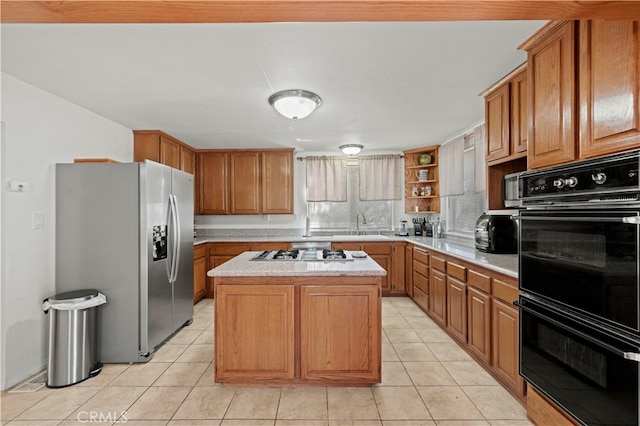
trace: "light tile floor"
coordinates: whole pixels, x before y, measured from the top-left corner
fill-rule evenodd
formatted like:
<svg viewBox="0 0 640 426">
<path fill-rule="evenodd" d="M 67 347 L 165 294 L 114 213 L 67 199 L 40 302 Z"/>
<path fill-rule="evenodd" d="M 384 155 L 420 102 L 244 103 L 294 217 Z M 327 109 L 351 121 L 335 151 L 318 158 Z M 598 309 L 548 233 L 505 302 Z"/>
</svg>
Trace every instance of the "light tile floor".
<svg viewBox="0 0 640 426">
<path fill-rule="evenodd" d="M 207 298 L 196 305 L 193 324 L 182 330 L 160 349 L 149 363 L 131 365 L 107 364 L 99 375 L 74 386 L 56 390 L 44 388 L 34 393 L 1 393 L 1 425 L 83 425 L 174 426 L 223 425 L 252 426 L 271 425 L 281 426 L 412 425 L 518 426 L 531 424 L 526 418 L 526 409 L 477 364 L 408 298 L 383 298 L 382 384 L 371 387 L 314 387 L 304 388 L 236 387 L 217 384 L 213 382 L 213 301 Z"/>
</svg>

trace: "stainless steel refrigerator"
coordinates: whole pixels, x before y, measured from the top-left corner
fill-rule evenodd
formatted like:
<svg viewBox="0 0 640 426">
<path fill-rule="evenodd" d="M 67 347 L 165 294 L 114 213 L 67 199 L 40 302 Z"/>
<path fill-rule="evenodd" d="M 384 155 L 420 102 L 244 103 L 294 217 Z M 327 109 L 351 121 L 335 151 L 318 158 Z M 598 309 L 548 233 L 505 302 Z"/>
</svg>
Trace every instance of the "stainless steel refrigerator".
<svg viewBox="0 0 640 426">
<path fill-rule="evenodd" d="M 106 295 L 108 303 L 99 308 L 98 323 L 98 363 L 145 362 L 151 359 L 156 348 L 184 325 L 190 324 L 193 314 L 193 175 L 150 161 L 140 163 L 81 163 L 56 165 L 56 262 L 55 283 L 57 292 L 81 289 L 97 289 Z"/>
</svg>

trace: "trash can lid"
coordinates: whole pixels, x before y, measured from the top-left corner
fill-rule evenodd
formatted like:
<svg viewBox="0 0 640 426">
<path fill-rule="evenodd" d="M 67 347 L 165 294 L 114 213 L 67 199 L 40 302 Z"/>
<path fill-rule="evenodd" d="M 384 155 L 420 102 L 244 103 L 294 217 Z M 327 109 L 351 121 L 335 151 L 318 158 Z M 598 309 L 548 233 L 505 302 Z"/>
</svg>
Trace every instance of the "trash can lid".
<svg viewBox="0 0 640 426">
<path fill-rule="evenodd" d="M 82 290 L 75 290 L 57 294 L 53 296 L 48 299 L 49 304 L 53 305 L 57 303 L 77 303 L 93 299 L 93 298 L 98 297 L 99 292 L 95 289 L 86 289 Z"/>
</svg>

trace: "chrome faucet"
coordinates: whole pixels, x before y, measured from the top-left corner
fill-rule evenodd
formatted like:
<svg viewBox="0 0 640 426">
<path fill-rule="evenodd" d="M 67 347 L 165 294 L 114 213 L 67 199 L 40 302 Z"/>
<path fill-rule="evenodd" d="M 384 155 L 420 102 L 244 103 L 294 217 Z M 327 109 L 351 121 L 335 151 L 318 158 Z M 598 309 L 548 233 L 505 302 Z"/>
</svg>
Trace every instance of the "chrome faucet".
<svg viewBox="0 0 640 426">
<path fill-rule="evenodd" d="M 359 225 L 360 227 L 359 219 L 361 215 L 362 217 L 362 223 L 364 224 L 368 223 L 366 221 L 366 219 L 363 213 L 358 213 L 356 217 L 356 235 L 360 235 L 360 230 Z"/>
</svg>

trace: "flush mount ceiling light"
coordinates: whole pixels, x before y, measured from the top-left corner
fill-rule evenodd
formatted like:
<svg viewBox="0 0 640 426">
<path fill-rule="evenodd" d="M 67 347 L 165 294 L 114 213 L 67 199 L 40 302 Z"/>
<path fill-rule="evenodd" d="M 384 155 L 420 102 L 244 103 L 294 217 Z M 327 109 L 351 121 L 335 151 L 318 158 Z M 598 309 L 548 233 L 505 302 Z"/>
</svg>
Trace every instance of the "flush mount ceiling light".
<svg viewBox="0 0 640 426">
<path fill-rule="evenodd" d="M 339 146 L 339 150 L 340 148 L 344 154 L 349 155 L 355 155 L 359 153 L 363 148 L 363 145 L 357 144 L 347 144 Z"/>
<path fill-rule="evenodd" d="M 314 93 L 304 90 L 293 89 L 295 90 L 286 90 L 275 93 L 269 97 L 269 103 L 282 115 L 287 118 L 295 120 L 303 118 L 309 115 L 318 107 L 323 103 L 320 97 Z"/>
</svg>

